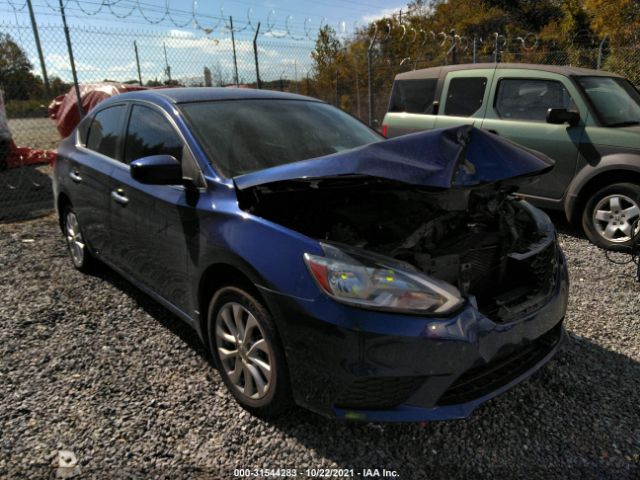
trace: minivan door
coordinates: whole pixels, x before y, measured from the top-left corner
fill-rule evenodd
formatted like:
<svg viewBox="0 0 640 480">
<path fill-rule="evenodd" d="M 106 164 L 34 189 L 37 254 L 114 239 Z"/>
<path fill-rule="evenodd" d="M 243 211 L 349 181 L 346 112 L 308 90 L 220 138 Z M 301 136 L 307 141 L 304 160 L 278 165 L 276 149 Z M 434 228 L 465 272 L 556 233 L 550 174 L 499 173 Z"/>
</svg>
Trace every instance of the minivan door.
<svg viewBox="0 0 640 480">
<path fill-rule="evenodd" d="M 490 89 L 494 74 L 494 68 L 487 69 L 474 69 L 450 72 L 446 75 L 440 99 L 439 113 L 436 119 L 436 128 L 441 128 L 465 125 L 473 125 L 480 127 L 487 108 L 490 93 Z"/>
<path fill-rule="evenodd" d="M 548 72 L 536 72 L 533 76 L 531 70 L 503 70 L 497 69 L 492 92 L 492 103 L 486 114 L 482 127 L 524 146 L 544 153 L 556 162 L 554 168 L 534 184 L 522 186 L 521 193 L 552 200 L 560 200 L 575 173 L 579 152 L 580 142 L 584 132 L 584 120 L 587 114 L 587 109 L 577 91 L 568 78 Z M 563 108 L 580 112 L 582 120 L 577 126 L 551 124 L 546 121 L 547 110 L 551 108 Z"/>
</svg>

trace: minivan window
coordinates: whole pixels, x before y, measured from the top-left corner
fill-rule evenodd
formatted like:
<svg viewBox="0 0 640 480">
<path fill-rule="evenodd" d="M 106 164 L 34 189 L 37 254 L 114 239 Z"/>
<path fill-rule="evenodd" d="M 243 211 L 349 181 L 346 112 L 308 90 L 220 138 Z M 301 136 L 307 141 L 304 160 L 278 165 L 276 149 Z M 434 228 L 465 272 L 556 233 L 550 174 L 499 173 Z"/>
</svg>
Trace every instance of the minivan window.
<svg viewBox="0 0 640 480">
<path fill-rule="evenodd" d="M 116 159 L 119 151 L 122 131 L 125 119 L 126 109 L 126 105 L 118 105 L 102 110 L 95 114 L 90 126 L 86 142 L 86 147 L 108 157 Z"/>
<path fill-rule="evenodd" d="M 626 79 L 610 77 L 577 77 L 579 85 L 580 85 L 596 110 L 601 121 L 604 125 L 610 127 L 635 125 L 640 124 L 640 94 Z"/>
<path fill-rule="evenodd" d="M 454 78 L 450 81 L 447 95 L 444 114 L 450 116 L 454 116 L 469 117 L 476 113 L 482 106 L 485 92 L 488 80 L 486 77 L 468 77 L 466 78 Z"/>
<path fill-rule="evenodd" d="M 545 122 L 548 110 L 552 108 L 563 108 L 569 110 L 576 110 L 576 106 L 567 90 L 561 82 L 552 80 L 526 79 L 504 79 L 499 82 L 495 102 L 495 110 L 501 118 L 507 119 Z"/>
<path fill-rule="evenodd" d="M 210 160 L 224 176 L 229 177 L 280 165 L 339 152 L 383 140 L 381 136 L 355 118 L 336 108 L 321 102 L 293 100 L 251 99 L 188 103 L 180 106 L 187 120 Z"/>
<path fill-rule="evenodd" d="M 170 155 L 181 161 L 183 144 L 181 139 L 167 119 L 159 112 L 151 108 L 139 105 L 134 105 L 131 112 L 125 145 L 125 151 L 124 162 L 128 164 L 137 159 L 148 156 L 163 154 Z"/>
<path fill-rule="evenodd" d="M 396 80 L 393 85 L 389 107 L 389 112 L 401 112 L 423 114 L 429 114 L 433 113 L 433 107 L 438 79 L 432 79 L 406 80 Z"/>
</svg>

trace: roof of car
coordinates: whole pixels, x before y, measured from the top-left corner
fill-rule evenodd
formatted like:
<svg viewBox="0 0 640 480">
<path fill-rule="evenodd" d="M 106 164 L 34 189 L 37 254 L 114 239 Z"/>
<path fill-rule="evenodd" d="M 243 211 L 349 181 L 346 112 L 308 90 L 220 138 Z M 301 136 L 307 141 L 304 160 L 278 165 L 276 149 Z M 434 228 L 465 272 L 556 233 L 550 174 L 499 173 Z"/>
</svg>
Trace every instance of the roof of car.
<svg viewBox="0 0 640 480">
<path fill-rule="evenodd" d="M 429 68 L 402 73 L 395 76 L 396 80 L 403 80 L 429 78 L 436 78 L 443 74 L 453 71 L 481 69 L 516 69 L 535 70 L 555 73 L 566 76 L 598 76 L 621 77 L 620 75 L 606 71 L 566 66 L 547 65 L 519 63 L 476 63 L 474 64 L 461 64 Z"/>
<path fill-rule="evenodd" d="M 126 93 L 119 96 L 119 98 L 144 99 L 150 100 L 154 98 L 162 97 L 167 100 L 173 103 L 182 103 L 224 100 L 249 99 L 277 99 L 308 100 L 319 101 L 310 97 L 282 92 L 265 90 L 241 88 L 205 87 L 183 87 L 181 88 L 166 88 L 152 89 Z"/>
</svg>

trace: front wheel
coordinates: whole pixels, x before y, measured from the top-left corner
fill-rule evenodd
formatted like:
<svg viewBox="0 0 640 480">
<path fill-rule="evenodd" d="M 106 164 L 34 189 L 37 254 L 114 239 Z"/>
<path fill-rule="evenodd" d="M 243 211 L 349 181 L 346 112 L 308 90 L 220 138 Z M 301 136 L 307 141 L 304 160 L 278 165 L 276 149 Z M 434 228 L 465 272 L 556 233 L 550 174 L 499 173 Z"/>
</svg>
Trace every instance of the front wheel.
<svg viewBox="0 0 640 480">
<path fill-rule="evenodd" d="M 217 367 L 226 386 L 241 406 L 256 416 L 265 417 L 277 416 L 287 410 L 292 403 L 288 371 L 283 351 L 272 318 L 264 306 L 251 294 L 240 286 L 226 286 L 217 291 L 211 302 L 208 313 L 208 343 Z"/>
<path fill-rule="evenodd" d="M 612 250 L 627 251 L 631 245 L 633 237 L 639 233 L 638 222 L 640 218 L 640 185 L 628 183 L 619 183 L 607 186 L 596 192 L 586 203 L 582 216 L 582 224 L 584 232 L 593 243 L 603 248 Z"/>
</svg>

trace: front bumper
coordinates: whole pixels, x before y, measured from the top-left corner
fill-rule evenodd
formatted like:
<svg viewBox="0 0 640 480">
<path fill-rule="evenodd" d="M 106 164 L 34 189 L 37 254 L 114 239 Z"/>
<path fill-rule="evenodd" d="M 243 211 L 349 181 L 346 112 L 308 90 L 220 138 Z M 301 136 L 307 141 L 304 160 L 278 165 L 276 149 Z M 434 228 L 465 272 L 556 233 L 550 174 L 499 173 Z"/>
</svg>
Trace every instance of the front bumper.
<svg viewBox="0 0 640 480">
<path fill-rule="evenodd" d="M 262 293 L 275 317 L 285 348 L 295 399 L 298 404 L 324 415 L 337 418 L 372 421 L 421 421 L 465 418 L 480 404 L 510 388 L 531 375 L 552 358 L 561 342 L 563 334 L 562 320 L 566 311 L 568 292 L 568 279 L 565 258 L 561 255 L 554 288 L 546 303 L 536 310 L 508 323 L 496 323 L 479 312 L 472 302 L 456 314 L 446 318 L 431 318 L 367 311 L 339 304 L 324 296 L 311 300 L 297 299 L 262 288 Z"/>
</svg>

